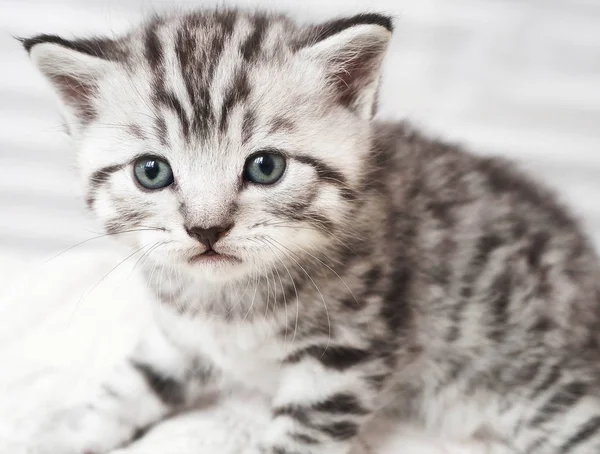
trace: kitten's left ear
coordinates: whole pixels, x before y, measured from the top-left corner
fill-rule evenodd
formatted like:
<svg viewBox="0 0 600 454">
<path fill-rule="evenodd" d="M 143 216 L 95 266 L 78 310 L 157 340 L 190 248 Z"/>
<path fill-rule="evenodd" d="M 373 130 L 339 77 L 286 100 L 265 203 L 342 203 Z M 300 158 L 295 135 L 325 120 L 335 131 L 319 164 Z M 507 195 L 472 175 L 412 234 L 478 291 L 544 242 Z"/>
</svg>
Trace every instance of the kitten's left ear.
<svg viewBox="0 0 600 454">
<path fill-rule="evenodd" d="M 340 102 L 363 118 L 369 119 L 374 115 L 381 70 L 382 62 L 393 31 L 392 21 L 389 17 L 377 14 L 363 14 L 333 21 L 317 27 L 315 37 L 308 46 L 304 47 L 299 51 L 300 55 L 318 62 L 322 64 Z"/>
<path fill-rule="evenodd" d="M 117 55 L 114 49 L 114 43 L 109 40 L 85 40 L 69 41 L 54 35 L 41 35 L 28 39 L 20 39 L 23 45 L 30 55 L 32 60 L 39 70 L 51 84 L 60 99 L 65 115 L 68 121 L 69 130 L 73 133 L 73 126 L 80 127 L 92 121 L 96 114 L 95 101 L 94 96 L 97 91 L 99 81 L 108 74 L 115 69 L 115 62 Z"/>
</svg>

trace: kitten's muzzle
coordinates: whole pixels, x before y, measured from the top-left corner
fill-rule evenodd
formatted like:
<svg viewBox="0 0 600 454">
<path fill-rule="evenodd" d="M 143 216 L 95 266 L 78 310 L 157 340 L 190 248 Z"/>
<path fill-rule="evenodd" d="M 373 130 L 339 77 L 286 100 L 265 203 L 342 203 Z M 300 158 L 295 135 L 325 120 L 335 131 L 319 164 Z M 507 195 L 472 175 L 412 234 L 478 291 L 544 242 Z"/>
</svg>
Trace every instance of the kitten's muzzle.
<svg viewBox="0 0 600 454">
<path fill-rule="evenodd" d="M 225 226 L 216 226 L 208 228 L 197 227 L 186 227 L 186 231 L 192 238 L 196 239 L 210 250 L 212 250 L 215 243 L 229 232 L 233 226 L 233 224 Z"/>
</svg>

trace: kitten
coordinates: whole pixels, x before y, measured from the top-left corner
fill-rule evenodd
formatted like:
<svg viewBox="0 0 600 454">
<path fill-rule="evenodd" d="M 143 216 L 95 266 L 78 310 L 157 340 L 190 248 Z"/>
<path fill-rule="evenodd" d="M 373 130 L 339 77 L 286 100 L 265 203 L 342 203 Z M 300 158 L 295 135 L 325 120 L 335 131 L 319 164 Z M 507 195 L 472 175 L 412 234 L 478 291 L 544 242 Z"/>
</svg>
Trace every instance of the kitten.
<svg viewBox="0 0 600 454">
<path fill-rule="evenodd" d="M 348 454 L 367 421 L 389 409 L 443 438 L 484 441 L 490 454 L 587 454 L 600 451 L 600 271 L 592 245 L 555 197 L 503 160 L 477 157 L 455 147 L 425 138 L 405 124 L 384 124 L 373 120 L 383 57 L 392 33 L 392 20 L 379 14 L 366 14 L 303 27 L 282 16 L 223 9 L 156 18 L 122 38 L 70 40 L 47 34 L 22 41 L 31 58 L 59 95 L 70 132 L 78 147 L 88 206 L 112 233 L 135 248 L 131 259 L 140 259 L 149 284 L 162 303 L 155 328 L 91 400 L 57 422 L 36 452 L 59 454 L 103 453 L 132 439 L 138 431 L 193 405 L 203 394 L 241 385 L 265 396 L 272 404 L 272 421 L 257 445 L 248 447 L 245 454 Z"/>
</svg>

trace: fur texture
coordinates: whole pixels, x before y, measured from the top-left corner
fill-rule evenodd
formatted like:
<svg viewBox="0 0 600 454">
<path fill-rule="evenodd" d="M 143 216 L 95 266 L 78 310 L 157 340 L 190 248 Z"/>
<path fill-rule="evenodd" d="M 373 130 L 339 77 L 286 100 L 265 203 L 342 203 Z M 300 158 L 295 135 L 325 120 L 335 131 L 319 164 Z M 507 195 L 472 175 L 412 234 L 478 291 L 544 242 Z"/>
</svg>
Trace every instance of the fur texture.
<svg viewBox="0 0 600 454">
<path fill-rule="evenodd" d="M 283 17 L 228 9 L 156 18 L 121 39 L 70 41 L 46 34 L 23 42 L 60 97 L 71 133 L 78 146 L 88 206 L 105 224 L 107 231 L 129 241 L 162 305 L 155 328 L 104 387 L 99 398 L 84 411 L 77 428 L 39 449 L 56 454 L 103 452 L 131 440 L 138 431 L 193 404 L 203 394 L 242 385 L 269 398 L 273 417 L 258 446 L 248 446 L 247 454 L 348 454 L 361 430 L 376 415 L 388 410 L 446 439 L 481 441 L 489 454 L 577 454 L 600 452 L 600 378 L 599 374 L 600 276 L 597 257 L 578 225 L 550 193 L 503 160 L 476 157 L 456 147 L 427 139 L 406 125 L 373 122 L 381 64 L 393 25 L 385 16 L 368 14 L 302 27 Z M 273 185 L 257 185 L 243 178 L 247 159 L 264 150 L 286 157 L 285 174 Z M 153 192 L 137 184 L 132 163 L 146 154 L 168 161 L 175 177 L 172 185 Z M 225 233 L 209 247 L 188 231 L 218 228 Z"/>
</svg>

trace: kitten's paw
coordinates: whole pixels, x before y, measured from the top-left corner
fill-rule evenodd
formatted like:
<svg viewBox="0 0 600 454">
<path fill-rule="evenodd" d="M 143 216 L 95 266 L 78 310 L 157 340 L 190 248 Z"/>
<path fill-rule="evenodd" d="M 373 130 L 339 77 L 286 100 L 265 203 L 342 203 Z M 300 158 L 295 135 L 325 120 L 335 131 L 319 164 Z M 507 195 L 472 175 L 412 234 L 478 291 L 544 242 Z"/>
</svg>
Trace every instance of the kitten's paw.
<svg viewBox="0 0 600 454">
<path fill-rule="evenodd" d="M 82 405 L 76 408 L 59 412 L 55 414 L 40 425 L 32 439 L 32 446 L 29 452 L 33 454 L 104 454 L 124 444 L 134 436 L 135 428 L 126 422 L 109 413 L 101 411 L 91 405 Z"/>
</svg>

